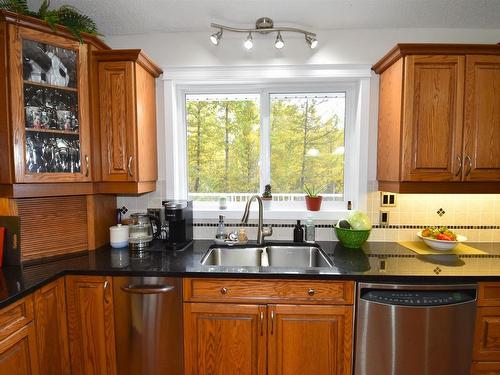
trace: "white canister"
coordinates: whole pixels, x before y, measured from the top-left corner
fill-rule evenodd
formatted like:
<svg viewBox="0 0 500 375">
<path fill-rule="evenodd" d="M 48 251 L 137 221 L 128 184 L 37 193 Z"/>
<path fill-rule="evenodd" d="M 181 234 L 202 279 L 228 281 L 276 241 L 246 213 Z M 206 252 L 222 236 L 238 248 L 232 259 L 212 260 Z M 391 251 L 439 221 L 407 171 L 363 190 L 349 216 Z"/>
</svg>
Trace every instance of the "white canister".
<svg viewBox="0 0 500 375">
<path fill-rule="evenodd" d="M 115 226 L 113 226 L 109 228 L 110 232 L 110 243 L 111 247 L 116 248 L 121 248 L 126 247 L 128 246 L 129 232 L 129 227 L 126 225 L 118 224 Z"/>
</svg>

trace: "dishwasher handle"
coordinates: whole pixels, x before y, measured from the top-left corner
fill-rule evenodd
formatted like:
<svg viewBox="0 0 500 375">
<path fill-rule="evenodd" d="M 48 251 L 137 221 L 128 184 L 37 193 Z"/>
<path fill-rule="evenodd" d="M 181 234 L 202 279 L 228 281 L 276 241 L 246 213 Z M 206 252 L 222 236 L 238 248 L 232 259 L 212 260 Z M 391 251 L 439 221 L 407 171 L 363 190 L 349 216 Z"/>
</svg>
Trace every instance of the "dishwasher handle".
<svg viewBox="0 0 500 375">
<path fill-rule="evenodd" d="M 129 285 L 120 288 L 125 292 L 133 294 L 158 294 L 167 293 L 173 291 L 176 287 L 169 285 Z"/>
</svg>

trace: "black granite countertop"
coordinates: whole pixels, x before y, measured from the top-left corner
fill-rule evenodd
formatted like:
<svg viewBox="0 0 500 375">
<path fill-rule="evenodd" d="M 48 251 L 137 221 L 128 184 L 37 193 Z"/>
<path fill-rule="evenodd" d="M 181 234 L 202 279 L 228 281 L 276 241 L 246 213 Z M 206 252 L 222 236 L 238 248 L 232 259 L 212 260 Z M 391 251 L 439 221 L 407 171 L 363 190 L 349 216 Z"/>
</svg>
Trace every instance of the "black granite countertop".
<svg viewBox="0 0 500 375">
<path fill-rule="evenodd" d="M 445 283 L 495 280 L 500 281 L 500 243 L 471 243 L 470 245 L 486 252 L 486 255 L 455 255 L 447 254 L 421 256 L 396 243 L 366 242 L 361 249 L 346 249 L 337 242 L 318 242 L 320 246 L 330 257 L 335 267 L 330 268 L 237 267 L 217 266 L 203 266 L 199 263 L 203 255 L 213 242 L 206 240 L 196 240 L 188 247 L 180 251 L 167 250 L 161 241 L 154 242 L 147 257 L 141 258 L 133 256 L 127 248 L 121 250 L 104 247 L 95 251 L 64 258 L 16 266 L 4 266 L 0 271 L 0 308 L 32 292 L 41 286 L 67 274 L 128 276 L 180 276 L 258 278 L 335 279 L 378 282 L 433 283 Z"/>
</svg>

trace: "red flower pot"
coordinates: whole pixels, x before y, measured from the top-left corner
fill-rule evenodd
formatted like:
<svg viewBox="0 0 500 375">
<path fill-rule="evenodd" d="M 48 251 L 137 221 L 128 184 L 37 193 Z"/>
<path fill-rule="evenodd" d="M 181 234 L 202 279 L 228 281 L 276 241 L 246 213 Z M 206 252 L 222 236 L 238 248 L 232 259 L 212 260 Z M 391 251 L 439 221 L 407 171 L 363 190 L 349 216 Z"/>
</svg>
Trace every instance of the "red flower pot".
<svg viewBox="0 0 500 375">
<path fill-rule="evenodd" d="M 322 200 L 322 196 L 313 197 L 307 196 L 305 198 L 307 210 L 312 211 L 319 211 L 321 207 Z"/>
</svg>

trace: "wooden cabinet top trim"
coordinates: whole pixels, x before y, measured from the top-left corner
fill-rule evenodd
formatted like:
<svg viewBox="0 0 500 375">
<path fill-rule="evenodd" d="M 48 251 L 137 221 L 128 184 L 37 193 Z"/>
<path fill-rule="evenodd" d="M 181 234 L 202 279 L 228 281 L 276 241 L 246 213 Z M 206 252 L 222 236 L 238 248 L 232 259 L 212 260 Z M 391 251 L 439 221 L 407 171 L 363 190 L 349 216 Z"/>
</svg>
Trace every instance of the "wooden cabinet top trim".
<svg viewBox="0 0 500 375">
<path fill-rule="evenodd" d="M 57 26 L 55 32 L 45 21 L 32 17 L 18 14 L 4 10 L 0 10 L 0 21 L 4 21 L 15 25 L 30 28 L 38 31 L 62 36 L 69 39 L 78 40 L 69 30 L 69 29 L 63 26 Z M 96 36 L 84 33 L 81 36 L 84 42 L 95 46 L 100 49 L 109 50 L 109 46 Z"/>
<path fill-rule="evenodd" d="M 375 64 L 372 66 L 372 70 L 379 75 L 400 58 L 409 55 L 462 55 L 471 54 L 494 55 L 500 55 L 500 45 L 496 44 L 396 44 L 390 51 Z"/>
<path fill-rule="evenodd" d="M 119 49 L 121 50 L 97 51 L 93 51 L 93 56 L 98 62 L 107 61 L 133 61 L 137 63 L 145 69 L 150 73 L 156 78 L 163 73 L 162 69 L 157 65 L 153 61 L 143 50 L 139 49 Z"/>
</svg>

